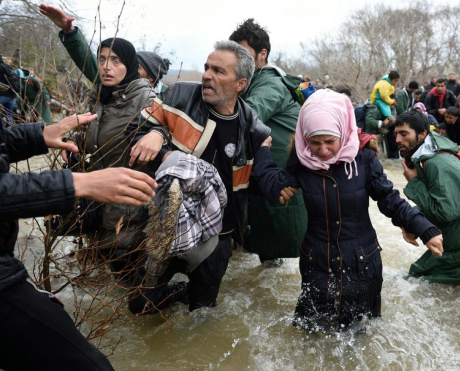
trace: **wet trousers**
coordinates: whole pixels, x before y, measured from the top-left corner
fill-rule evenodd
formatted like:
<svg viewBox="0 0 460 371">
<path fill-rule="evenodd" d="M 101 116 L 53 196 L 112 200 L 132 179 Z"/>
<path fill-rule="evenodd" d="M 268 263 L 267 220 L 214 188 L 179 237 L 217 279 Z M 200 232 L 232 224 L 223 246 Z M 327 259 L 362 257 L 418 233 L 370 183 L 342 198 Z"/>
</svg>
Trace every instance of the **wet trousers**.
<svg viewBox="0 0 460 371">
<path fill-rule="evenodd" d="M 177 301 L 183 301 L 187 300 L 189 304 L 189 312 L 204 307 L 213 307 L 217 305 L 217 298 L 222 280 L 228 266 L 229 260 L 232 254 L 231 247 L 231 238 L 227 237 L 219 240 L 218 244 L 212 254 L 207 258 L 191 272 L 186 272 L 186 261 L 179 258 L 173 258 L 164 274 L 160 277 L 156 286 L 151 288 L 144 287 L 132 293 L 129 303 L 129 308 L 132 313 L 154 314 L 164 309 Z M 189 281 L 187 285 L 180 283 L 168 285 L 168 283 L 176 273 L 183 273 L 188 275 Z"/>
<path fill-rule="evenodd" d="M 0 368 L 6 371 L 83 371 L 110 371 L 114 370 L 105 356 L 89 343 L 77 329 L 69 316 L 60 303 L 49 298 L 48 294 L 39 291 L 30 283 L 23 281 L 0 292 Z"/>
</svg>

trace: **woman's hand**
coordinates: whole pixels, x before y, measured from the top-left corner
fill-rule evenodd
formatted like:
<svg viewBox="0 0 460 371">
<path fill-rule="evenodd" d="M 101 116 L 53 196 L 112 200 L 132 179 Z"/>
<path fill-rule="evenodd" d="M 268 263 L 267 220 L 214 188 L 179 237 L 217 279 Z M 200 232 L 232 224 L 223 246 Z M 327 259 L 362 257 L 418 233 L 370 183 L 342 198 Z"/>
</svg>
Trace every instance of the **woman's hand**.
<svg viewBox="0 0 460 371">
<path fill-rule="evenodd" d="M 279 198 L 279 203 L 283 205 L 284 204 L 288 202 L 294 195 L 297 191 L 299 189 L 292 187 L 286 187 L 280 192 L 281 196 Z"/>
<path fill-rule="evenodd" d="M 427 248 L 431 250 L 432 254 L 436 256 L 442 256 L 443 250 L 443 239 L 442 235 L 438 235 L 429 240 L 426 244 Z"/>
<path fill-rule="evenodd" d="M 74 17 L 70 17 L 65 14 L 61 9 L 43 4 L 42 3 L 39 7 L 40 13 L 48 17 L 52 21 L 60 28 L 66 33 L 73 31 L 74 27 L 72 23 L 75 19 Z"/>
<path fill-rule="evenodd" d="M 155 159 L 162 147 L 164 142 L 164 139 L 162 135 L 155 131 L 152 131 L 143 137 L 132 147 L 130 155 L 131 155 L 129 163 L 129 166 L 133 166 L 136 162 L 141 165 L 143 165 Z"/>
</svg>

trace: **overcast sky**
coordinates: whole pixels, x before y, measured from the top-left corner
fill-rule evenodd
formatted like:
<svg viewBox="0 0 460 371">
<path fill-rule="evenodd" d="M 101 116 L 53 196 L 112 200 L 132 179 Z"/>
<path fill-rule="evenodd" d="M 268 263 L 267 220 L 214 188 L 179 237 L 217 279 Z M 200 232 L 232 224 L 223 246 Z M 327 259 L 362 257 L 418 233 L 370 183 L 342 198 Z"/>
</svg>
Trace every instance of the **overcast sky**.
<svg viewBox="0 0 460 371">
<path fill-rule="evenodd" d="M 225 2 L 217 0 L 172 0 L 168 1 L 140 0 L 126 0 L 121 16 L 118 36 L 128 39 L 135 45 L 137 50 L 152 50 L 155 45 L 160 42 L 163 56 L 167 58 L 172 50 L 175 54 L 171 59 L 174 65 L 170 68 L 179 68 L 181 61 L 184 69 L 197 69 L 201 71 L 207 56 L 212 50 L 215 41 L 228 38 L 237 25 L 248 18 L 255 18 L 256 22 L 265 27 L 269 32 L 273 52 L 282 51 L 294 56 L 300 56 L 300 42 L 307 43 L 319 35 L 337 31 L 340 24 L 345 22 L 351 11 L 377 3 L 370 0 L 321 0 L 317 1 L 305 0 L 230 0 Z M 115 33 L 118 16 L 123 8 L 123 0 L 101 0 L 102 39 L 112 37 Z M 97 15 L 98 0 L 75 0 L 73 7 L 78 15 L 85 17 L 86 21 L 76 21 L 75 25 L 81 26 L 87 36 L 92 35 L 94 28 L 94 20 Z M 408 3 L 404 0 L 386 0 L 385 4 L 398 8 Z M 434 4 L 454 4 L 453 0 L 430 0 Z M 99 31 L 95 39 L 99 41 Z M 99 30 L 99 24 L 95 29 Z"/>
</svg>

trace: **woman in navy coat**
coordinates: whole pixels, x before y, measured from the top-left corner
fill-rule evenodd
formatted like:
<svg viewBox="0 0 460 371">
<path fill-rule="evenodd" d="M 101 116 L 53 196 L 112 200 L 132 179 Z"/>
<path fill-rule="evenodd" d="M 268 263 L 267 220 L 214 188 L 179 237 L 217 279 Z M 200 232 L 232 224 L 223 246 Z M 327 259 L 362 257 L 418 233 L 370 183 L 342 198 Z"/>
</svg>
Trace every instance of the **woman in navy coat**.
<svg viewBox="0 0 460 371">
<path fill-rule="evenodd" d="M 442 233 L 422 215 L 419 210 L 413 208 L 403 199 L 386 176 L 374 150 L 365 145 L 371 136 L 358 134 L 352 105 L 348 97 L 326 89 L 318 91 L 307 100 L 300 113 L 295 136 L 295 146 L 292 150 L 286 169 L 278 169 L 271 157 L 269 148 L 270 140 L 256 153 L 254 169 L 263 193 L 273 202 L 285 203 L 299 186 L 302 190 L 309 219 L 304 238 L 300 244 L 300 270 L 302 278 L 302 289 L 295 312 L 294 325 L 313 331 L 335 332 L 366 316 L 373 317 L 380 316 L 381 308 L 382 268 L 381 247 L 369 216 L 369 197 L 376 201 L 381 212 L 392 219 L 393 224 L 420 237 L 428 248 L 436 255 L 442 255 Z"/>
</svg>

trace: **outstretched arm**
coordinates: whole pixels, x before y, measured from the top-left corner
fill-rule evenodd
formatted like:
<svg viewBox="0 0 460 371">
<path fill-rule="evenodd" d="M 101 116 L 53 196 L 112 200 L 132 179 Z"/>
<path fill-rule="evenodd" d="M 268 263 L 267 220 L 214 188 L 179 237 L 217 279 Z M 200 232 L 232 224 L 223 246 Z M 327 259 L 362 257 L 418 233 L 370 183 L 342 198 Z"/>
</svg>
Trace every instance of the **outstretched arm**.
<svg viewBox="0 0 460 371">
<path fill-rule="evenodd" d="M 109 168 L 107 169 L 84 173 L 72 173 L 76 197 L 82 197 L 92 199 L 100 202 L 118 204 L 125 204 L 139 206 L 148 201 L 155 195 L 153 189 L 157 187 L 157 183 L 150 177 L 144 173 L 125 168 Z"/>
<path fill-rule="evenodd" d="M 67 143 L 62 140 L 67 133 L 81 125 L 84 125 L 96 119 L 98 115 L 89 113 L 86 113 L 81 115 L 73 115 L 65 118 L 59 122 L 55 124 L 47 126 L 43 129 L 43 136 L 46 144 L 48 148 L 61 149 L 75 153 L 79 152 L 77 146 L 72 142 Z"/>
<path fill-rule="evenodd" d="M 61 29 L 66 33 L 70 33 L 75 29 L 72 23 L 75 19 L 74 17 L 70 17 L 65 14 L 61 9 L 50 6 L 44 4 L 40 4 L 39 9 L 40 13 L 46 16 Z"/>
<path fill-rule="evenodd" d="M 39 7 L 40 13 L 48 17 L 62 30 L 59 35 L 61 41 L 66 48 L 69 55 L 77 66 L 90 81 L 99 82 L 97 57 L 91 52 L 88 44 L 83 35 L 78 28 L 73 26 L 74 17 L 67 16 L 61 9 L 42 4 Z"/>
</svg>

